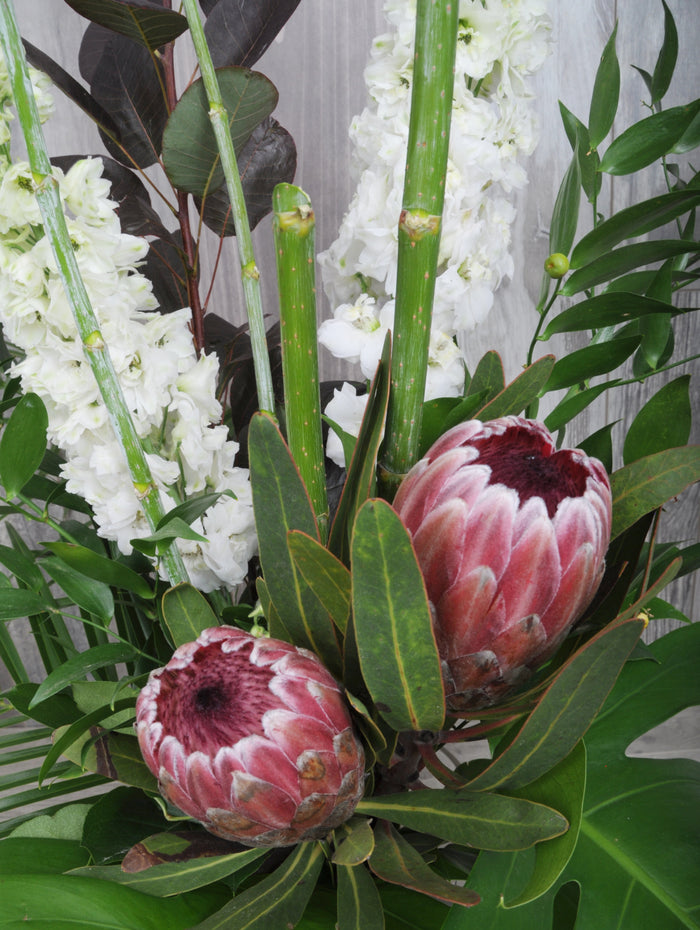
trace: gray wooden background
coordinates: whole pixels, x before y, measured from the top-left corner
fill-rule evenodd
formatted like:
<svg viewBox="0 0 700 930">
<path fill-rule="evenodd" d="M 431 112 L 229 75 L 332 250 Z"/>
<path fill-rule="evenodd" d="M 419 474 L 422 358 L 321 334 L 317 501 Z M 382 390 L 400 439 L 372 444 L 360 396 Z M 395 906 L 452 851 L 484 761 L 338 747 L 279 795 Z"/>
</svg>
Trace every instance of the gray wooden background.
<svg viewBox="0 0 700 930">
<path fill-rule="evenodd" d="M 494 347 L 501 352 L 508 379 L 516 376 L 523 362 L 534 323 L 541 265 L 547 253 L 548 219 L 560 179 L 570 160 L 570 150 L 558 116 L 558 99 L 586 122 L 595 69 L 605 42 L 619 19 L 617 48 L 622 70 L 622 92 L 616 132 L 648 113 L 643 107 L 644 87 L 632 64 L 652 71 L 663 34 L 662 0 L 549 0 L 554 42 L 551 57 L 531 83 L 541 126 L 541 142 L 528 164 L 529 185 L 515 197 L 518 215 L 512 238 L 516 272 L 511 282 L 501 288 L 488 321 L 471 338 L 468 363 L 473 366 L 483 352 Z M 317 218 L 317 245 L 320 252 L 333 240 L 352 193 L 348 168 L 350 152 L 347 130 L 352 116 L 363 108 L 365 96 L 362 74 L 372 36 L 386 30 L 381 0 L 305 0 L 256 68 L 271 77 L 281 92 L 276 117 L 293 135 L 300 155 L 296 181 L 311 195 Z M 77 76 L 76 51 L 85 22 L 61 0 L 14 0 L 23 35 Z M 664 106 L 693 100 L 700 89 L 700 1 L 668 0 L 677 22 L 680 39 L 679 68 Z M 568 439 L 576 442 L 610 421 L 630 419 L 662 382 L 663 376 L 646 384 L 633 384 L 603 395 L 578 422 Z M 99 137 L 89 121 L 57 92 L 57 114 L 45 127 L 52 154 L 101 153 Z M 606 183 L 600 203 L 602 213 L 663 191 L 659 170 L 649 169 L 633 180 L 622 178 Z M 695 488 L 666 508 L 662 529 L 663 539 L 698 540 L 699 491 Z M 225 248 L 225 262 L 217 277 L 211 310 L 237 323 L 244 318 L 230 239 Z M 263 221 L 254 233 L 266 307 L 273 313 L 276 298 L 269 222 Z M 698 583 L 692 578 L 675 582 L 668 596 L 691 616 L 698 616 Z M 698 322 L 693 315 L 679 322 L 676 358 L 698 352 Z M 191 73 L 193 58 L 184 38 L 179 55 L 182 88 Z M 323 362 L 324 377 L 350 376 L 328 357 Z M 212 238 L 202 267 L 205 280 L 211 269 L 216 244 Z M 697 288 L 681 297 L 685 307 L 698 306 Z M 558 354 L 578 344 L 569 337 L 554 345 Z M 660 618 L 655 627 L 657 635 L 675 624 Z M 15 623 L 17 638 L 24 639 L 23 630 Z M 676 377 L 691 367 L 676 370 L 668 377 Z M 330 312 L 321 299 L 320 314 Z"/>
</svg>

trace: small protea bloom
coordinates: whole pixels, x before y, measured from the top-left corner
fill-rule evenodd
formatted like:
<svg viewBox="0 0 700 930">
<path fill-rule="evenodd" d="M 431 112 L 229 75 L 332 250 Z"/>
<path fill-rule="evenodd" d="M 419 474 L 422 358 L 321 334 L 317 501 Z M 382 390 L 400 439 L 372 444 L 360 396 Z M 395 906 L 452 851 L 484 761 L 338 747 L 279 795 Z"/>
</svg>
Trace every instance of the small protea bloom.
<svg viewBox="0 0 700 930">
<path fill-rule="evenodd" d="M 236 628 L 223 626 L 205 630 L 196 641 L 180 646 L 166 666 L 152 672 L 136 703 L 137 736 L 146 764 L 158 778 L 160 791 L 169 802 L 200 822 L 215 835 L 251 846 L 282 846 L 319 838 L 350 817 L 363 792 L 364 750 L 354 734 L 348 709 L 337 683 L 313 653 L 274 639 L 258 638 Z"/>
<path fill-rule="evenodd" d="M 544 425 L 518 417 L 506 417 L 489 422 L 468 421 L 446 432 L 404 478 L 393 504 L 412 536 L 434 614 L 435 631 L 442 662 L 449 710 L 480 709 L 506 696 L 549 656 L 592 600 L 601 580 L 611 527 L 611 491 L 604 465 L 579 450 L 558 450 Z"/>
</svg>

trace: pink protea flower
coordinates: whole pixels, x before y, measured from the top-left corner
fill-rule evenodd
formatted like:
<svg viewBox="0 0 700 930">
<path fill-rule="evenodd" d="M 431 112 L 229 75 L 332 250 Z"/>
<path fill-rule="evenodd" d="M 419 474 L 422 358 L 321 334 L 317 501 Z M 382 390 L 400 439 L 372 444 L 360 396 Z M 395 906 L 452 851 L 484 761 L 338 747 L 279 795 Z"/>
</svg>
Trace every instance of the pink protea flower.
<svg viewBox="0 0 700 930">
<path fill-rule="evenodd" d="M 136 703 L 137 733 L 144 760 L 158 779 L 162 796 L 218 836 L 250 846 L 281 846 L 318 838 L 350 817 L 363 792 L 364 753 L 354 734 L 349 713 L 338 684 L 313 653 L 274 639 L 258 638 L 236 628 L 223 626 L 205 630 L 196 641 L 180 646 L 166 666 L 152 672 Z"/>
<path fill-rule="evenodd" d="M 484 423 L 474 420 L 458 425 L 444 434 L 404 478 L 393 505 L 411 534 L 432 607 L 449 708 L 456 712 L 486 707 L 508 694 L 554 651 L 591 601 L 602 578 L 611 525 L 611 491 L 604 465 L 579 450 L 556 450 L 552 437 L 541 423 L 511 416 Z"/>
</svg>

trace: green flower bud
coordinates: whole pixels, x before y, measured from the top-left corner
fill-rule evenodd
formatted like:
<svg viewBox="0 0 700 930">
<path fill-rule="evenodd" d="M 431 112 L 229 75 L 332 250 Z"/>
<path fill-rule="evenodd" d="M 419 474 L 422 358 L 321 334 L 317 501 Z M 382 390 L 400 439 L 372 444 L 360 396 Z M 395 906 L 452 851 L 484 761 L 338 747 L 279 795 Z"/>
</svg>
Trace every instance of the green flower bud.
<svg viewBox="0 0 700 930">
<path fill-rule="evenodd" d="M 569 262 L 567 257 L 561 253 L 553 253 L 545 260 L 544 269 L 551 278 L 560 279 L 566 274 L 569 269 Z"/>
</svg>

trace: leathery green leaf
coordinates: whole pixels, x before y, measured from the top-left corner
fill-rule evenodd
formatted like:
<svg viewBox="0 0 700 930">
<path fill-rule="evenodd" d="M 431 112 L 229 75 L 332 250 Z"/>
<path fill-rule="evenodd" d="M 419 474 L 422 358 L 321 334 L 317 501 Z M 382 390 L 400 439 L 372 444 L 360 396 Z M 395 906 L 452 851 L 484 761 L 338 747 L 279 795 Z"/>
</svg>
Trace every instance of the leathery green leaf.
<svg viewBox="0 0 700 930">
<path fill-rule="evenodd" d="M 174 643 L 176 647 L 195 640 L 205 629 L 219 625 L 219 620 L 204 595 L 190 584 L 184 583 L 168 589 L 163 596 L 162 603 L 163 618 Z"/>
<path fill-rule="evenodd" d="M 613 512 L 612 535 L 613 539 L 644 515 L 660 507 L 667 501 L 681 493 L 690 484 L 700 480 L 700 446 L 687 446 L 654 453 L 637 460 L 614 472 L 610 478 L 613 496 Z"/>
<path fill-rule="evenodd" d="M 632 422 L 625 438 L 623 450 L 623 459 L 626 464 L 650 454 L 670 448 L 683 446 L 689 441 L 692 418 L 692 410 L 689 390 L 690 386 L 690 375 L 684 375 L 662 386 L 641 409 Z"/>
<path fill-rule="evenodd" d="M 288 544 L 288 533 L 298 530 L 320 543 L 317 523 L 306 489 L 281 433 L 270 417 L 264 414 L 257 414 L 251 421 L 249 433 L 249 457 L 252 492 L 260 556 L 266 588 L 275 610 L 294 643 L 314 651 L 335 675 L 339 675 L 342 666 L 336 630 L 329 614 L 295 566 Z"/>
<path fill-rule="evenodd" d="M 547 806 L 523 799 L 498 794 L 466 790 L 438 789 L 388 795 L 366 798 L 359 802 L 355 812 L 379 818 L 462 845 L 483 849 L 506 851 L 528 848 L 534 844 L 563 834 L 568 829 L 568 822 L 563 815 Z"/>
<path fill-rule="evenodd" d="M 441 728 L 445 711 L 445 699 L 439 659 L 424 582 L 408 533 L 393 509 L 385 501 L 370 499 L 360 509 L 355 524 L 351 548 L 353 617 L 358 651 L 363 676 L 377 710 L 390 726 L 397 730 L 436 730 Z"/>
<path fill-rule="evenodd" d="M 288 545 L 295 564 L 318 599 L 325 608 L 340 631 L 345 634 L 349 614 L 351 598 L 351 582 L 350 573 L 346 566 L 327 549 L 311 537 L 298 531 L 291 531 L 288 535 Z"/>
<path fill-rule="evenodd" d="M 0 482 L 5 490 L 5 496 L 9 501 L 15 497 L 34 474 L 41 463 L 46 450 L 48 419 L 46 408 L 38 395 L 29 393 L 21 397 L 0 435 Z"/>
<path fill-rule="evenodd" d="M 382 880 L 415 890 L 449 904 L 455 903 L 464 906 L 471 906 L 479 903 L 479 896 L 468 888 L 454 884 L 436 874 L 425 862 L 419 852 L 388 823 L 380 821 L 374 828 L 375 848 L 369 860 L 370 869 Z"/>
<path fill-rule="evenodd" d="M 301 917 L 308 901 L 313 892 L 324 858 L 321 844 L 314 842 L 300 843 L 276 870 L 266 878 L 239 894 L 231 902 L 191 930 L 228 930 L 234 926 L 237 930 L 250 930 L 263 927 L 294 927 Z"/>
<path fill-rule="evenodd" d="M 336 839 L 336 848 L 332 860 L 336 865 L 351 866 L 357 866 L 368 859 L 374 848 L 374 835 L 368 820 L 364 818 L 353 818 L 338 828 Z M 342 837 L 339 842 L 337 837 Z"/>
<path fill-rule="evenodd" d="M 509 415 L 518 415 L 532 402 L 537 398 L 550 376 L 555 363 L 555 357 L 550 354 L 539 359 L 529 366 L 497 395 L 474 415 L 482 421 L 490 420 Z"/>
<path fill-rule="evenodd" d="M 368 869 L 362 865 L 352 867 L 340 865 L 337 869 L 337 881 L 338 885 L 337 896 L 337 930 L 385 930 L 383 907 L 377 887 Z"/>
<path fill-rule="evenodd" d="M 469 783 L 469 790 L 511 790 L 519 788 L 542 776 L 569 754 L 588 728 L 607 696 L 644 627 L 642 620 L 631 620 L 605 629 L 588 641 L 563 665 L 511 743 L 488 767 Z"/>
</svg>

